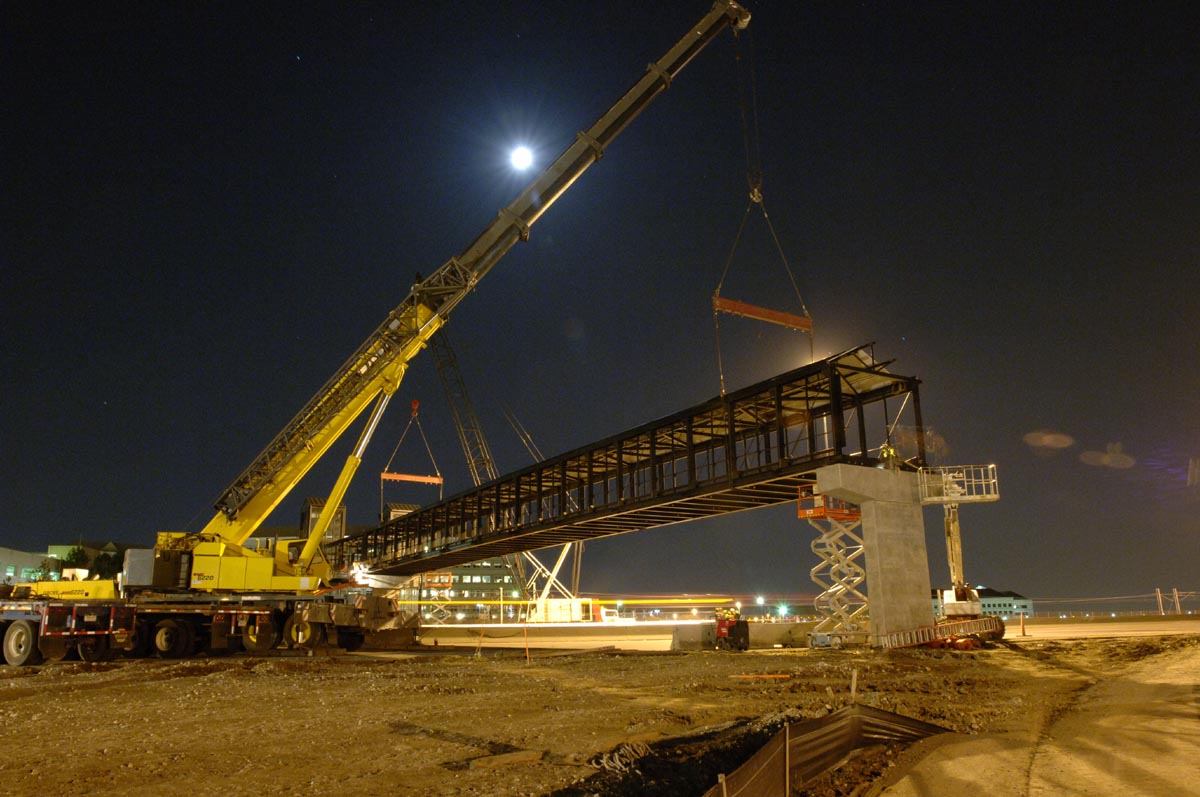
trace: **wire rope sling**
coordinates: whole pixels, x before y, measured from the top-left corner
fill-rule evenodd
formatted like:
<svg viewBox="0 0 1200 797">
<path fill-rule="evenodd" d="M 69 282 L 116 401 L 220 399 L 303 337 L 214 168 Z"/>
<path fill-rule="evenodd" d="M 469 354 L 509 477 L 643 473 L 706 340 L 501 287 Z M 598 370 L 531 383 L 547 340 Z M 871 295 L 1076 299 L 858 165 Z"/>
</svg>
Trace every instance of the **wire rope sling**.
<svg viewBox="0 0 1200 797">
<path fill-rule="evenodd" d="M 721 396 L 726 394 L 724 359 L 722 355 L 720 332 L 720 315 L 723 313 L 779 325 L 808 334 L 810 360 L 814 357 L 812 318 L 801 296 L 795 276 L 767 210 L 762 188 L 763 174 L 753 63 L 747 68 L 742 52 L 741 31 L 735 35 L 739 110 L 741 119 L 748 189 L 748 201 L 719 281 L 712 297 L 712 305 Z M 783 265 L 800 310 L 800 314 L 773 309 L 723 297 L 721 293 L 750 215 L 755 207 L 760 211 L 770 236 L 770 240 Z M 747 90 L 750 96 L 747 102 Z"/>
</svg>

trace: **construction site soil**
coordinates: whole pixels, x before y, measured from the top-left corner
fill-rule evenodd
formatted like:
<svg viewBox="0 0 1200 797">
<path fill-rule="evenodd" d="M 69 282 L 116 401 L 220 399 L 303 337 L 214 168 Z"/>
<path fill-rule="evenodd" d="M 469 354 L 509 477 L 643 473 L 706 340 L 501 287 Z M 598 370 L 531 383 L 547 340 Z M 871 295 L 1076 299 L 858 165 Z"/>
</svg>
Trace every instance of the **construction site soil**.
<svg viewBox="0 0 1200 797">
<path fill-rule="evenodd" d="M 1088 689 L 1150 658 L 1200 654 L 1200 635 L 1122 639 L 1023 640 L 972 652 L 918 649 L 653 653 L 549 652 L 449 650 L 166 660 L 121 660 L 100 664 L 66 662 L 31 668 L 0 668 L 0 790 L 7 794 L 282 795 L 323 793 L 417 795 L 699 795 L 736 767 L 786 722 L 822 716 L 850 702 L 853 681 L 858 702 L 943 726 L 961 735 L 993 734 L 1030 727 L 1033 740 Z M 793 787 L 792 795 L 859 795 L 875 793 L 896 780 L 920 758 L 922 742 L 912 747 L 872 746 L 814 781 Z"/>
</svg>

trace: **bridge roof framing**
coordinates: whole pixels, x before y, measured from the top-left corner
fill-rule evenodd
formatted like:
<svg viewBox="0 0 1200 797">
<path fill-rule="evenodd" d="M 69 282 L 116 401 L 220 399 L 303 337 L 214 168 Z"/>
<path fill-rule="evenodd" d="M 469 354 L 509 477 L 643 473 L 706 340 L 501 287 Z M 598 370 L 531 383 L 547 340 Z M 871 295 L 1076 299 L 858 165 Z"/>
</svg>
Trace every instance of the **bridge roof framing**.
<svg viewBox="0 0 1200 797">
<path fill-rule="evenodd" d="M 887 428 L 868 430 L 867 406 L 883 402 L 882 426 L 887 426 L 886 400 L 912 394 L 919 442 L 921 438 L 917 378 L 893 374 L 863 346 L 802 367 L 506 475 L 368 531 L 328 545 L 330 560 L 344 567 L 357 562 L 380 574 L 405 575 L 443 569 L 458 564 L 797 500 L 799 485 L 812 482 L 816 468 L 840 462 L 872 465 L 878 461 L 868 456 L 870 433 L 884 441 Z"/>
</svg>

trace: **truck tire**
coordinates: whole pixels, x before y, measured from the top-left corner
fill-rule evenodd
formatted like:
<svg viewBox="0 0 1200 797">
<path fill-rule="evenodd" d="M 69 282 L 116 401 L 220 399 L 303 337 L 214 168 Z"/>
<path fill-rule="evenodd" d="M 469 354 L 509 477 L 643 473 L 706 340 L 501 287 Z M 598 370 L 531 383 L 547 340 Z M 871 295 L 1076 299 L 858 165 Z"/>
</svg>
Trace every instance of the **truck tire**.
<svg viewBox="0 0 1200 797">
<path fill-rule="evenodd" d="M 114 652 L 111 647 L 109 638 L 105 636 L 90 636 L 79 639 L 76 645 L 76 649 L 81 660 L 88 663 L 95 663 L 107 661 L 113 658 Z"/>
<path fill-rule="evenodd" d="M 32 623 L 26 620 L 17 620 L 10 624 L 4 635 L 3 650 L 5 661 L 11 666 L 15 667 L 36 665 L 42 662 L 42 655 L 38 646 L 38 630 Z"/>
<path fill-rule="evenodd" d="M 299 647 L 309 649 L 321 646 L 325 641 L 325 631 L 324 626 L 320 624 L 298 619 L 293 613 L 284 624 L 283 639 L 288 648 Z"/>
<path fill-rule="evenodd" d="M 251 654 L 261 654 L 271 651 L 279 644 L 280 636 L 277 626 L 270 618 L 264 617 L 249 620 L 242 630 L 242 640 L 245 651 Z"/>
<path fill-rule="evenodd" d="M 182 658 L 191 654 L 194 638 L 191 627 L 186 621 L 170 618 L 159 621 L 154 627 L 153 640 L 153 648 L 158 658 Z"/>
</svg>

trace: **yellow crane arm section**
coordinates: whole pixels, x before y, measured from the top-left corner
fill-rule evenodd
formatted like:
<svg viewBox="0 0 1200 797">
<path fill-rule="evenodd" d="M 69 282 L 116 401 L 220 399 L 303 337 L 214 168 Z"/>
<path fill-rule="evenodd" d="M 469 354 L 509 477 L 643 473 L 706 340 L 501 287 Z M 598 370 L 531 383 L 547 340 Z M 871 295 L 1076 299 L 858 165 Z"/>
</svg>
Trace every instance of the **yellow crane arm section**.
<svg viewBox="0 0 1200 797">
<path fill-rule="evenodd" d="M 656 62 L 651 64 L 642 78 L 538 176 L 510 205 L 503 209 L 468 248 L 414 286 L 412 292 L 220 496 L 214 505 L 218 512 L 202 531 L 201 536 L 241 545 L 370 403 L 382 395 L 388 396 L 397 388 L 409 362 L 444 322 L 449 313 L 512 246 L 528 238 L 531 225 L 599 158 L 613 139 L 667 86 L 678 72 L 726 27 L 744 28 L 749 22 L 749 13 L 732 0 L 717 0 L 708 14 Z M 361 455 L 358 451 L 348 459 L 331 499 L 341 499 Z M 318 525 L 309 539 L 305 560 L 313 553 L 322 527 Z"/>
<path fill-rule="evenodd" d="M 356 358 L 352 361 L 357 368 L 342 368 L 343 383 L 353 383 L 353 395 L 341 400 L 337 408 L 312 407 L 315 401 L 305 408 L 312 414 L 322 412 L 322 423 L 287 457 L 278 456 L 278 467 L 263 479 L 258 472 L 243 475 L 226 493 L 226 498 L 237 488 L 244 489 L 249 477 L 258 477 L 257 489 L 250 493 L 232 516 L 223 511 L 217 513 L 201 532 L 201 536 L 215 535 L 226 541 L 240 545 L 245 541 L 366 408 L 382 394 L 389 395 L 397 388 L 411 360 L 443 322 L 443 318 L 418 304 L 408 316 L 415 327 L 398 348 L 397 354 L 384 365 L 372 368 L 370 358 Z M 273 449 L 268 448 L 255 461 L 265 474 L 274 463 Z M 331 403 L 338 398 L 335 393 L 340 386 L 332 379 L 320 396 Z M 304 427 L 306 418 L 298 415 L 285 431 Z M 278 436 L 272 445 L 280 445 Z"/>
</svg>

